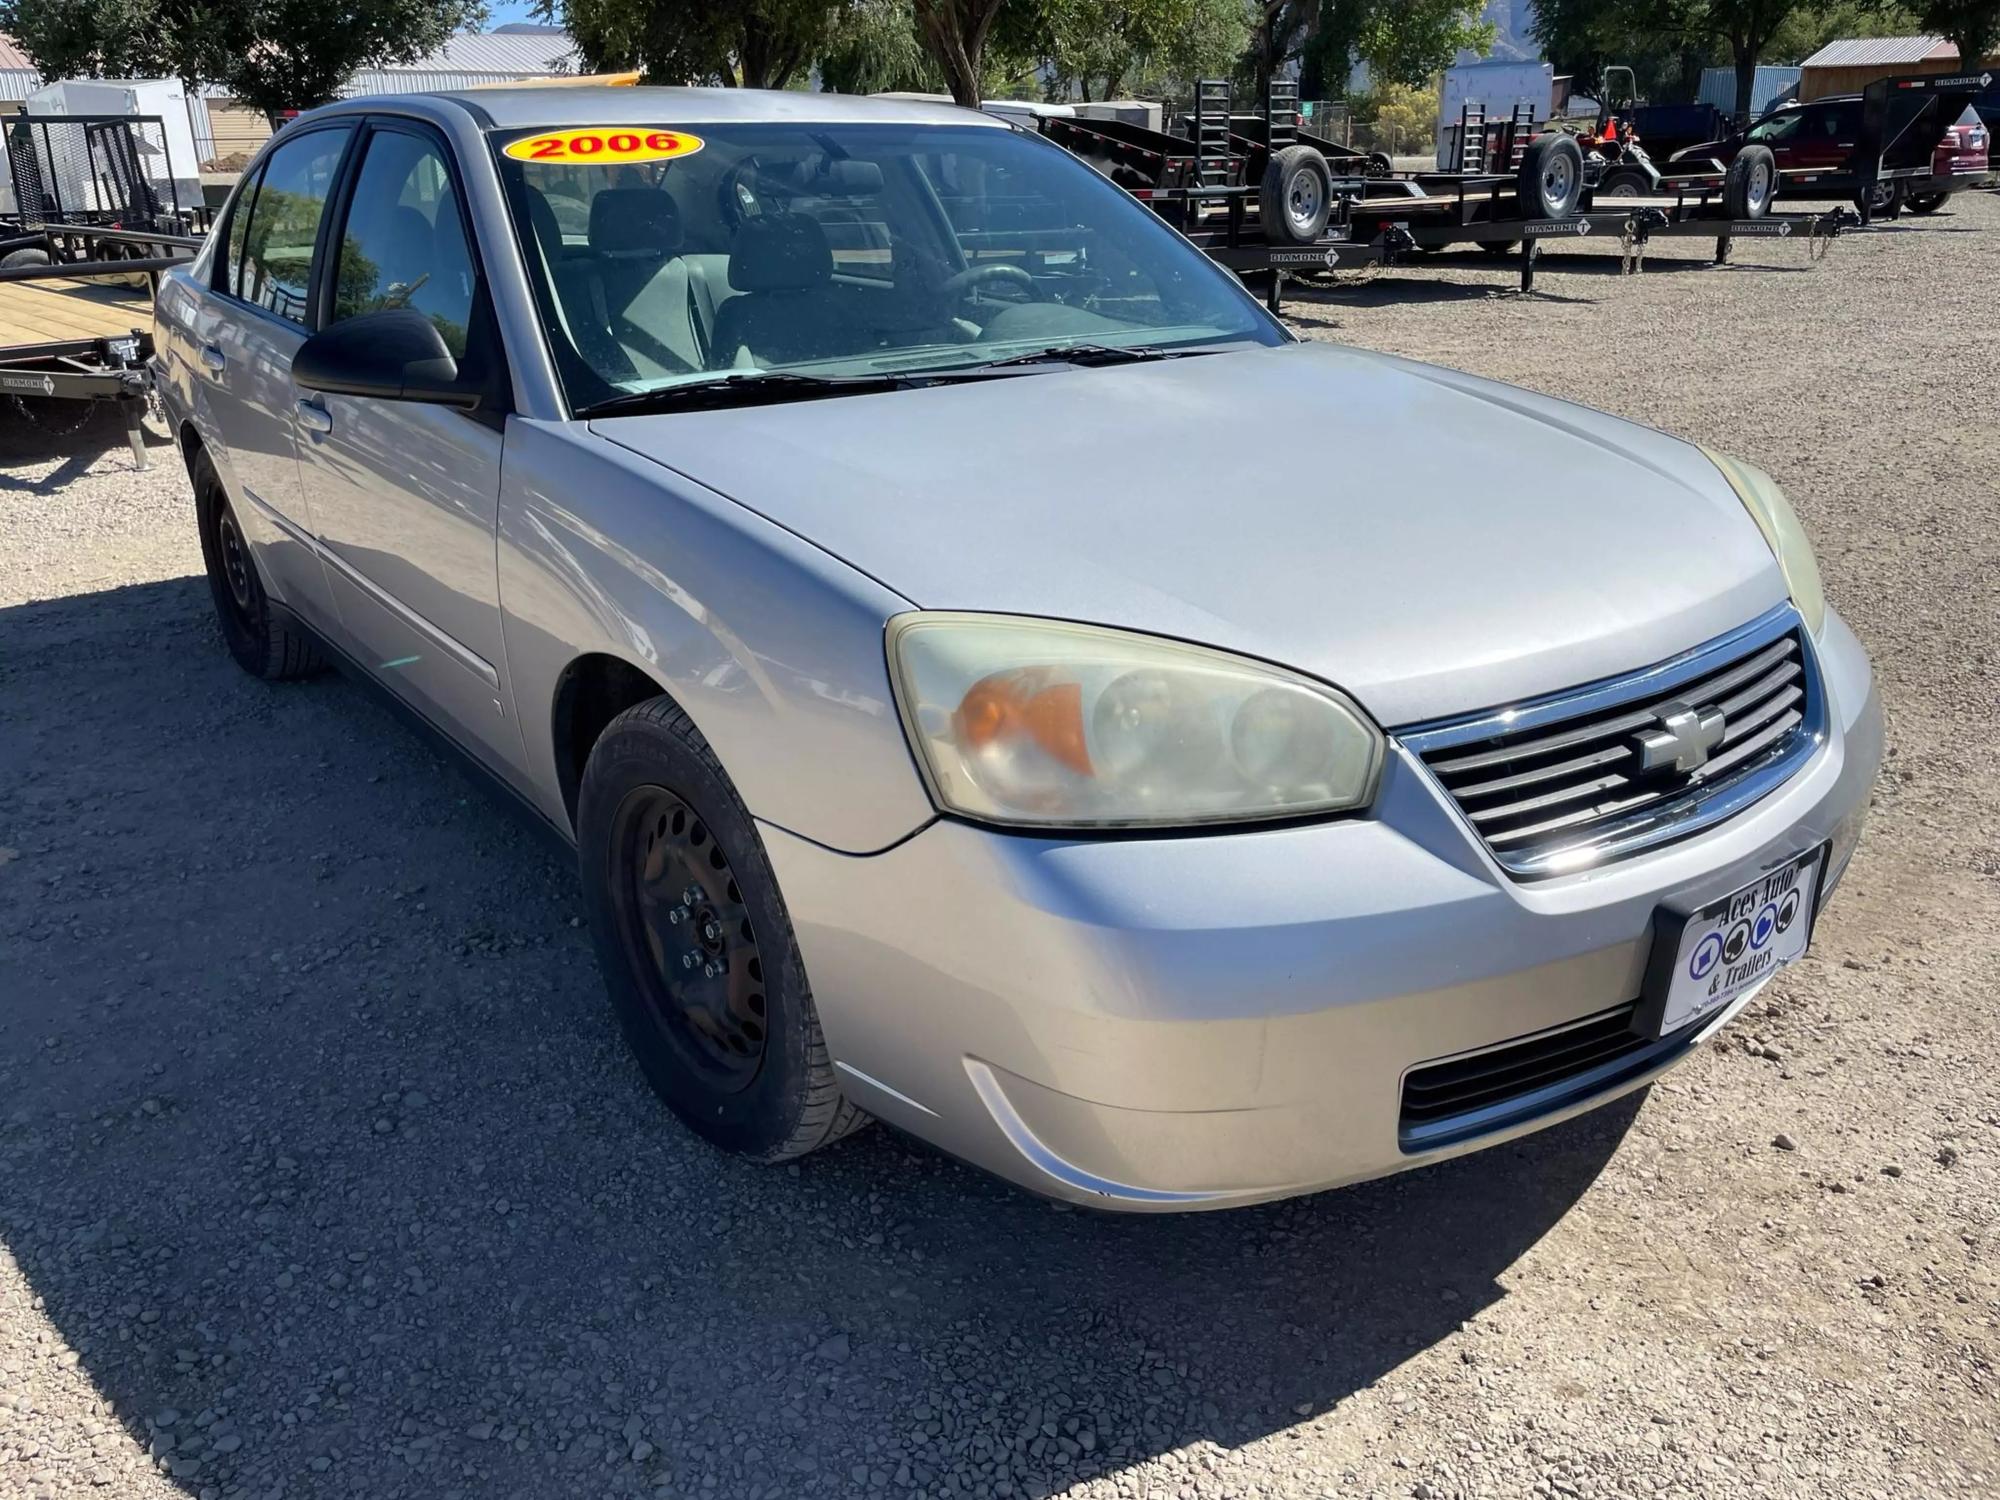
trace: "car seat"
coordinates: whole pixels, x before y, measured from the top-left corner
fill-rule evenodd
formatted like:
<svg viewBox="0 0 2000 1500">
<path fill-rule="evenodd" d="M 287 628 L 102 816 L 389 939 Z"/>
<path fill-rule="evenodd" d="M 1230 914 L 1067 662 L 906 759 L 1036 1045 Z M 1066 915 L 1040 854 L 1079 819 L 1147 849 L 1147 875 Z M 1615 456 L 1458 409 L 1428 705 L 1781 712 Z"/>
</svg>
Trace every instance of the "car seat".
<svg viewBox="0 0 2000 1500">
<path fill-rule="evenodd" d="M 796 213 L 761 214 L 743 220 L 732 242 L 727 271 L 728 284 L 740 294 L 718 305 L 708 362 L 712 369 L 737 365 L 744 354 L 763 365 L 833 357 L 852 351 L 856 332 L 833 294 L 833 256 L 825 231 L 813 218 Z"/>
</svg>

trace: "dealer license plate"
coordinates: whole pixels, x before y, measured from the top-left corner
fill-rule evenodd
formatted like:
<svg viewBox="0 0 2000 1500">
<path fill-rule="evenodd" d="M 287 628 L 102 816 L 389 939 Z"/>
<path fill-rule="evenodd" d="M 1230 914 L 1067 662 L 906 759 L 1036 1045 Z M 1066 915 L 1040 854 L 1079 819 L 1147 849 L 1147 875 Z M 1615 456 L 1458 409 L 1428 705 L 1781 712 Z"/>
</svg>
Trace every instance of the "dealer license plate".
<svg viewBox="0 0 2000 1500">
<path fill-rule="evenodd" d="M 1659 1027 L 1660 1035 L 1673 1033 L 1715 1012 L 1805 952 L 1812 926 L 1813 907 L 1824 848 L 1799 857 L 1687 917 L 1682 928 Z"/>
</svg>

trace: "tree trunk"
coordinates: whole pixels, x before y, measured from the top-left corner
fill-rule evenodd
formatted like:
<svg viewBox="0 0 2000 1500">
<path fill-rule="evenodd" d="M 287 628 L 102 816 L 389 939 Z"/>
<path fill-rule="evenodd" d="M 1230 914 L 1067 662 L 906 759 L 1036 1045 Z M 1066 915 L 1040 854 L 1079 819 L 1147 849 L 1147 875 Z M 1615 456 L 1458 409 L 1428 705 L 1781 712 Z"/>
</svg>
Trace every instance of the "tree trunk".
<svg viewBox="0 0 2000 1500">
<path fill-rule="evenodd" d="M 1736 88 L 1735 111 L 1740 121 L 1747 122 L 1751 115 L 1758 56 L 1756 46 L 1747 40 L 1735 44 L 1735 78 Z"/>
<path fill-rule="evenodd" d="M 916 0 L 915 11 L 919 29 L 936 64 L 944 75 L 956 104 L 977 109 L 981 101 L 981 63 L 985 40 L 1001 0 Z"/>
</svg>

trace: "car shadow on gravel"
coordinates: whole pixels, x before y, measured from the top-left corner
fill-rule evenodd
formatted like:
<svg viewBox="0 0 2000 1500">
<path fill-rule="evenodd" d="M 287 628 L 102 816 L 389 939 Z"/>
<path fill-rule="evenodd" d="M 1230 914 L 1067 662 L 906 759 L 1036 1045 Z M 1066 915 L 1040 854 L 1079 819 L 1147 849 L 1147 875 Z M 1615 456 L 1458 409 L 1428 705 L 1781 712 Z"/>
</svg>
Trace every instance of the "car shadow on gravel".
<svg viewBox="0 0 2000 1500">
<path fill-rule="evenodd" d="M 879 1128 L 786 1169 L 722 1159 L 679 1128 L 644 1088 L 603 1003 L 567 860 L 477 792 L 475 778 L 337 678 L 275 689 L 240 676 L 217 641 L 199 578 L 0 609 L 0 964 L 0 1241 L 63 1341 L 35 1354 L 87 1377 L 131 1442 L 77 1435 L 47 1466 L 126 1491 L 147 1462 L 195 1495 L 542 1496 L 702 1490 L 733 1496 L 963 1491 L 1035 1496 L 1162 1455 L 1180 1464 L 1273 1435 L 1341 1403 L 1470 1321 L 1505 1321 L 1508 1271 L 1585 1193 L 1635 1117 L 1635 1100 L 1479 1156 L 1339 1193 L 1223 1214 L 1132 1218 L 1067 1211 L 1013 1190 Z M 1355 1421 L 1423 1423 L 1422 1410 L 1359 1397 Z M 1480 1381 L 1477 1332 L 1445 1381 Z"/>
</svg>

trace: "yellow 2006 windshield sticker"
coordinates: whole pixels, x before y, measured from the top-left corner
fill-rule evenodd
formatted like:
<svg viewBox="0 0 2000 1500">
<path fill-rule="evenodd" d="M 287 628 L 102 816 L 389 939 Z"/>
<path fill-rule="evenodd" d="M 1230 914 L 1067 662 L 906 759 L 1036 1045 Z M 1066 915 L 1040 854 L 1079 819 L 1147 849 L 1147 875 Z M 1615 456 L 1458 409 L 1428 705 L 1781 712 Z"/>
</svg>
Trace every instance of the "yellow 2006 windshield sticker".
<svg viewBox="0 0 2000 1500">
<path fill-rule="evenodd" d="M 602 126 L 541 132 L 509 143 L 503 148 L 506 155 L 519 160 L 569 164 L 626 164 L 668 160 L 700 152 L 705 144 L 700 137 L 678 131 L 648 127 Z"/>
</svg>

